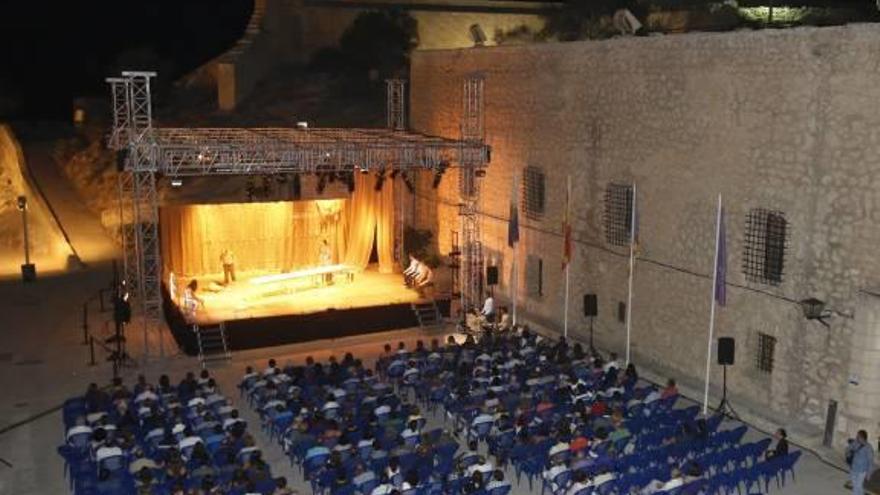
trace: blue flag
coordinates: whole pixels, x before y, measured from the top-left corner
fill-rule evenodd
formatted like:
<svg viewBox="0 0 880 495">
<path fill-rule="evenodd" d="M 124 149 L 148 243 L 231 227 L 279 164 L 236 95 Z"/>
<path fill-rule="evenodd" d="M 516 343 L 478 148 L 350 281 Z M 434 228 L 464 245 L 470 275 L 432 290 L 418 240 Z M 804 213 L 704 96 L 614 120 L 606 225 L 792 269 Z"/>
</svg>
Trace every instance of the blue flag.
<svg viewBox="0 0 880 495">
<path fill-rule="evenodd" d="M 718 236 L 716 240 L 716 253 L 715 282 L 714 293 L 716 302 L 722 306 L 726 305 L 726 240 L 724 216 L 724 208 L 720 207 L 718 232 Z"/>
</svg>

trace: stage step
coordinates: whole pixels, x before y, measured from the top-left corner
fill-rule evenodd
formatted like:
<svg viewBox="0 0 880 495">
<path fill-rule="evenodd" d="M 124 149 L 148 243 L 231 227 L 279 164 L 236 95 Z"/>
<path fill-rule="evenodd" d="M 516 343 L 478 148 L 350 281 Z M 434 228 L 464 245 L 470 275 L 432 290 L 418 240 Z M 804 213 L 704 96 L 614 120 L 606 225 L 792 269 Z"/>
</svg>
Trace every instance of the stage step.
<svg viewBox="0 0 880 495">
<path fill-rule="evenodd" d="M 412 309 L 416 317 L 420 327 L 424 328 L 435 327 L 439 326 L 443 324 L 443 318 L 437 305 L 435 300 L 431 299 L 430 301 L 421 303 L 415 303 L 411 304 Z"/>
<path fill-rule="evenodd" d="M 206 326 L 193 325 L 193 330 L 197 335 L 199 350 L 199 357 L 202 367 L 205 368 L 209 362 L 230 360 L 232 356 L 227 343 L 225 327 L 225 322 L 218 325 Z"/>
</svg>

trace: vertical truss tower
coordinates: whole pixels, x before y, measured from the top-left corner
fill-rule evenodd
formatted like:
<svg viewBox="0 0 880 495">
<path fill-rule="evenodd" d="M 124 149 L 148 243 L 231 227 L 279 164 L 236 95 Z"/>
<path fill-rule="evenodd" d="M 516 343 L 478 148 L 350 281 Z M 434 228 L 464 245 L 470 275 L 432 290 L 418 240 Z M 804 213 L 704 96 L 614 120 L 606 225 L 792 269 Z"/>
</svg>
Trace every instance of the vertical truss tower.
<svg viewBox="0 0 880 495">
<path fill-rule="evenodd" d="M 108 78 L 112 96 L 114 126 L 108 145 L 117 150 L 121 169 L 118 176 L 120 233 L 123 255 L 123 275 L 129 291 L 133 292 L 140 305 L 143 323 L 144 359 L 148 358 L 150 353 L 150 334 L 159 340 L 159 354 L 164 356 L 164 345 L 161 337 L 162 325 L 162 306 L 161 293 L 162 265 L 160 255 L 158 228 L 158 198 L 156 186 L 156 141 L 153 127 L 150 83 L 156 72 L 123 72 L 121 78 Z"/>
<path fill-rule="evenodd" d="M 481 233 L 479 212 L 480 198 L 480 189 L 477 175 L 481 157 L 463 153 L 459 179 L 461 229 L 462 235 L 461 242 L 462 258 L 460 279 L 461 287 L 461 299 L 462 311 L 479 306 L 481 298 L 483 265 Z M 463 84 L 462 141 L 481 145 L 484 141 L 484 119 L 483 115 L 484 103 L 483 95 L 484 89 L 484 78 L 481 73 L 467 75 Z"/>
</svg>

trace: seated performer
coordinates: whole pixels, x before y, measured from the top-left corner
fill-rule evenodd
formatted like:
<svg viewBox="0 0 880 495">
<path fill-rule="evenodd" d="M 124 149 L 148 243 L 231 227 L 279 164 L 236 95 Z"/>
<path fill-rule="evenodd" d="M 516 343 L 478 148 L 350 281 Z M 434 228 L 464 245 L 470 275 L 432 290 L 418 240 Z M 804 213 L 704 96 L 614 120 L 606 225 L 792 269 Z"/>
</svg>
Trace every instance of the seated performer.
<svg viewBox="0 0 880 495">
<path fill-rule="evenodd" d="M 235 254 L 227 248 L 222 251 L 220 258 L 224 274 L 224 285 L 228 285 L 230 281 L 234 282 L 236 281 L 235 272 Z"/>
<path fill-rule="evenodd" d="M 185 315 L 190 318 L 194 317 L 200 305 L 203 309 L 205 307 L 205 303 L 196 293 L 198 289 L 198 283 L 196 279 L 192 279 L 186 287 L 183 297 L 183 303 Z"/>
<path fill-rule="evenodd" d="M 420 289 L 429 285 L 433 284 L 433 270 L 424 263 L 420 263 L 421 269 L 420 274 L 422 275 L 418 278 L 416 287 Z"/>
<path fill-rule="evenodd" d="M 420 262 L 417 258 L 411 254 L 409 256 L 410 263 L 403 273 L 405 284 L 407 286 L 412 286 L 416 275 L 418 271 Z"/>
</svg>

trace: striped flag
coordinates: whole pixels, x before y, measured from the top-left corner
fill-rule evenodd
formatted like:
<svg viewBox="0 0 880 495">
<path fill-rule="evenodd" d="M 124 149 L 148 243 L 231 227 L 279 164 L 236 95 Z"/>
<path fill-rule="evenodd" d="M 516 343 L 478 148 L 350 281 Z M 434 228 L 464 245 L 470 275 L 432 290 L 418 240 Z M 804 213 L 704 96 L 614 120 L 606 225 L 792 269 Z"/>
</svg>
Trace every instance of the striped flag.
<svg viewBox="0 0 880 495">
<path fill-rule="evenodd" d="M 514 176 L 513 187 L 511 192 L 510 205 L 510 210 L 508 224 L 508 244 L 512 249 L 519 240 L 518 200 L 518 193 L 516 185 L 516 179 Z"/>
<path fill-rule="evenodd" d="M 567 183 L 562 225 L 563 241 L 562 268 L 564 271 L 572 259 L 572 233 L 570 205 L 570 178 L 569 176 Z"/>
<path fill-rule="evenodd" d="M 722 306 L 726 305 L 726 270 L 727 266 L 726 259 L 726 237 L 725 230 L 724 211 L 723 207 L 719 206 L 720 210 L 718 216 L 718 220 L 719 224 L 716 242 L 716 252 L 715 281 L 714 294 L 716 302 Z"/>
</svg>

